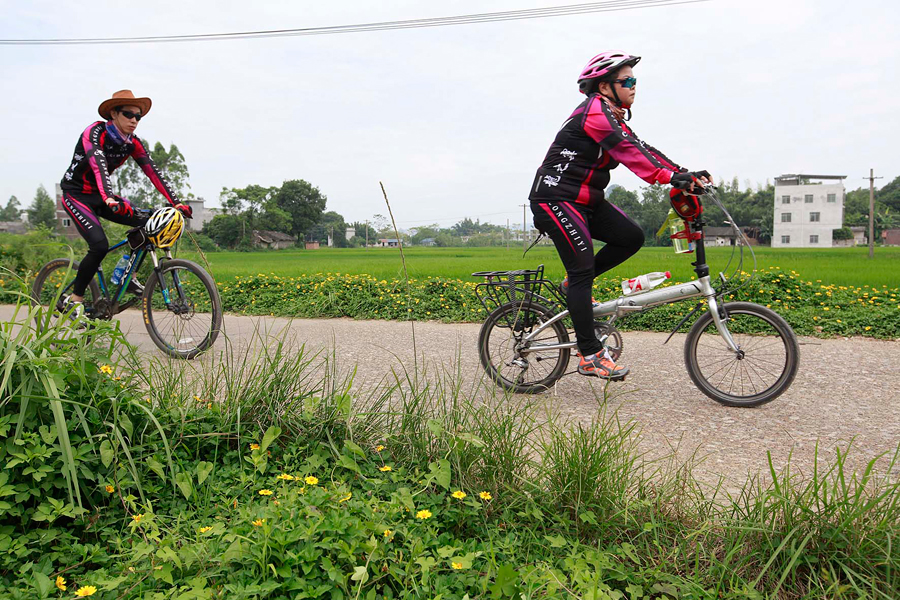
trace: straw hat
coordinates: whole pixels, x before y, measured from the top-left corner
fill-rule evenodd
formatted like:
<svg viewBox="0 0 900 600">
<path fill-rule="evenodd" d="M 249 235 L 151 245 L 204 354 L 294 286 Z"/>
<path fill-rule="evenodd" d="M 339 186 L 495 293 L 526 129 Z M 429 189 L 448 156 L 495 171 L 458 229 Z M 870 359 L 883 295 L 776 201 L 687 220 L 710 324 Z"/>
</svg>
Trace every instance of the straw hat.
<svg viewBox="0 0 900 600">
<path fill-rule="evenodd" d="M 110 99 L 106 100 L 99 105 L 98 110 L 101 117 L 108 120 L 111 118 L 110 111 L 114 108 L 120 106 L 126 106 L 130 105 L 140 107 L 142 115 L 146 115 L 150 110 L 152 103 L 151 98 L 136 98 L 131 90 L 121 90 L 114 93 Z"/>
</svg>

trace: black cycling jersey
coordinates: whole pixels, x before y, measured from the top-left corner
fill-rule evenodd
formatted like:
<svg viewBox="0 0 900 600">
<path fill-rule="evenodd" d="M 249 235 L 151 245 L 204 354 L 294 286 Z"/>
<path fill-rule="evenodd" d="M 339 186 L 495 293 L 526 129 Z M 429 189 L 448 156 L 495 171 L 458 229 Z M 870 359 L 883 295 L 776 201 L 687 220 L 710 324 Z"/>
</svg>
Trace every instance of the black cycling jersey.
<svg viewBox="0 0 900 600">
<path fill-rule="evenodd" d="M 617 120 L 605 98 L 597 93 L 585 99 L 568 118 L 560 129 L 534 179 L 529 197 L 533 203 L 572 202 L 590 207 L 604 198 L 604 190 L 609 183 L 611 170 L 621 163 L 650 184 L 658 183 L 667 184 L 674 173 L 683 169 L 655 149 L 641 141 L 625 123 Z"/>
<path fill-rule="evenodd" d="M 114 195 L 110 181 L 109 175 L 130 157 L 135 160 L 157 189 L 174 207 L 178 202 L 174 194 L 154 165 L 143 143 L 135 135 L 124 139 L 110 122 L 97 121 L 84 130 L 76 145 L 72 161 L 61 182 L 62 191 L 81 194 L 99 194 L 104 201 Z"/>
</svg>

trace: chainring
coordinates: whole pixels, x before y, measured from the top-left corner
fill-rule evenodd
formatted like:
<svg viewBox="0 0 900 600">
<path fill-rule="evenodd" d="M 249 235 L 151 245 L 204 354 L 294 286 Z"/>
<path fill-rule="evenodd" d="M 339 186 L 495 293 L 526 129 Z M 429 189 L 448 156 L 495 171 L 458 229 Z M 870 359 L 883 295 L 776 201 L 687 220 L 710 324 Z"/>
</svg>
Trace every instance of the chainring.
<svg viewBox="0 0 900 600">
<path fill-rule="evenodd" d="M 617 362 L 622 354 L 624 347 L 623 339 L 620 331 L 615 327 L 603 322 L 594 321 L 594 329 L 597 339 L 602 341 L 605 347 L 608 351 L 613 361 Z"/>
</svg>

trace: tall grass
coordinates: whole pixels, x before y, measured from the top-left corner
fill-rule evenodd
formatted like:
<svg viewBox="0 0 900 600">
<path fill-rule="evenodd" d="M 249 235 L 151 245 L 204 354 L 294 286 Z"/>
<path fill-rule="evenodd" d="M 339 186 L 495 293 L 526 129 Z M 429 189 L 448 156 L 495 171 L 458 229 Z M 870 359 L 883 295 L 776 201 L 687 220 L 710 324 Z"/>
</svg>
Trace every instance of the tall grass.
<svg viewBox="0 0 900 600">
<path fill-rule="evenodd" d="M 246 469 L 263 471 L 271 443 L 290 445 L 299 463 L 326 448 L 343 471 L 361 473 L 356 461 L 366 460 L 361 449 L 383 444 L 390 447 L 394 464 L 415 473 L 420 487 L 404 491 L 410 497 L 454 489 L 483 490 L 493 497 L 480 523 L 454 522 L 456 535 L 482 537 L 504 555 L 513 554 L 542 581 L 557 580 L 585 598 L 614 577 L 640 577 L 654 581 L 656 597 L 799 598 L 898 598 L 900 561 L 894 542 L 900 529 L 900 481 L 896 478 L 900 451 L 873 459 L 862 472 L 851 471 L 847 457 L 853 445 L 837 449 L 833 457 L 817 457 L 815 471 L 801 476 L 789 466 L 753 477 L 736 493 L 703 489 L 693 475 L 697 463 L 674 463 L 674 457 L 649 461 L 639 453 L 636 425 L 606 411 L 605 398 L 600 394 L 598 416 L 589 423 L 567 423 L 541 405 L 539 397 L 520 402 L 497 392 L 487 381 L 465 381 L 456 361 L 422 366 L 417 374 L 399 365 L 383 381 L 363 384 L 330 352 L 311 353 L 291 340 L 288 329 L 277 335 L 258 329 L 251 343 L 237 347 L 229 342 L 224 355 L 188 363 L 123 351 L 120 369 L 135 376 L 133 391 L 150 399 L 140 409 L 151 415 L 142 423 L 117 403 L 113 382 L 103 380 L 105 396 L 59 394 L 59 371 L 96 371 L 94 348 L 108 334 L 106 352 L 122 343 L 114 329 L 82 330 L 43 319 L 44 330 L 31 326 L 37 313 L 23 306 L 29 317 L 2 329 L 1 409 L 27 402 L 57 403 L 62 418 L 53 417 L 57 429 L 81 436 L 84 451 L 98 455 L 95 464 L 112 449 L 119 472 L 140 482 L 154 455 L 170 456 L 164 487 L 153 492 L 179 491 L 196 506 L 209 501 L 203 484 L 219 455 L 257 443 L 262 446 L 241 459 Z M 71 500 L 77 503 L 81 473 L 68 462 L 61 476 L 69 483 Z M 79 409 L 86 415 L 102 412 L 101 428 L 93 418 L 80 419 Z"/>
<path fill-rule="evenodd" d="M 70 313 L 61 315 L 56 311 L 33 303 L 25 282 L 9 271 L 3 275 L 15 279 L 19 289 L 13 292 L 17 302 L 11 320 L 0 325 L 0 415 L 14 415 L 15 430 L 11 439 L 14 446 L 27 446 L 23 436 L 39 434 L 46 441 L 51 439 L 60 456 L 59 473 L 65 482 L 70 515 L 82 512 L 86 504 L 84 480 L 96 480 L 96 473 L 88 466 L 92 463 L 120 466 L 134 484 L 139 494 L 144 497 L 136 459 L 147 446 L 168 445 L 159 423 L 147 408 L 126 395 L 119 394 L 129 383 L 128 379 L 115 384 L 99 370 L 102 363 L 113 363 L 116 350 L 128 346 L 116 323 L 91 323 Z M 56 305 L 61 289 L 50 303 Z M 148 427 L 138 427 L 144 418 Z"/>
<path fill-rule="evenodd" d="M 818 455 L 816 470 L 802 477 L 789 466 L 753 477 L 737 492 L 703 488 L 693 476 L 696 462 L 674 463 L 674 456 L 649 461 L 639 453 L 636 426 L 606 412 L 602 396 L 598 416 L 588 424 L 564 423 L 533 399 L 518 403 L 481 381 L 464 381 L 454 363 L 424 366 L 418 376 L 399 366 L 387 379 L 359 390 L 350 371 L 341 371 L 329 353 L 310 354 L 281 336 L 273 340 L 260 331 L 255 344 L 232 352 L 228 358 L 195 366 L 155 359 L 143 366 L 154 401 L 162 410 L 185 405 L 184 397 L 195 396 L 218 403 L 226 419 L 221 431 L 207 433 L 208 437 L 226 435 L 232 445 L 257 440 L 272 426 L 284 431 L 281 438 L 330 447 L 341 464 L 351 465 L 353 449 L 383 443 L 390 447 L 395 461 L 419 468 L 426 485 L 452 475 L 453 489 L 485 489 L 497 500 L 493 516 L 515 530 L 521 552 L 538 566 L 557 553 L 557 541 L 571 535 L 587 548 L 611 548 L 639 566 L 677 583 L 669 597 L 718 595 L 735 598 L 896 598 L 900 589 L 900 558 L 894 544 L 900 529 L 900 481 L 896 480 L 899 452 L 873 459 L 862 473 L 851 471 L 846 458 L 853 445 L 837 449 L 829 461 Z"/>
</svg>

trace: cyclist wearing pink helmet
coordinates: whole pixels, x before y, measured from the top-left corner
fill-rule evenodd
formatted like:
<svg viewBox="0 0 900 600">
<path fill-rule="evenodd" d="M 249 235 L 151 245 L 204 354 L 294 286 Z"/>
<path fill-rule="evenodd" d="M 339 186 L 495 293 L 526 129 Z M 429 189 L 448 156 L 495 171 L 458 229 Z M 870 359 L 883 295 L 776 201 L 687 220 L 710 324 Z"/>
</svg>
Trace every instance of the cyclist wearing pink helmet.
<svg viewBox="0 0 900 600">
<path fill-rule="evenodd" d="M 567 276 L 561 285 L 573 321 L 580 358 L 578 373 L 614 380 L 622 379 L 628 372 L 628 368 L 615 364 L 594 332 L 591 292 L 593 279 L 626 260 L 640 249 L 644 241 L 643 229 L 620 209 L 605 199 L 604 191 L 610 180 L 610 171 L 621 163 L 649 184 L 668 184 L 681 189 L 693 189 L 696 178 L 709 183 L 712 179 L 707 171 L 689 172 L 657 150 L 641 141 L 626 123 L 635 95 L 636 79 L 632 70 L 641 57 L 618 52 L 604 52 L 591 59 L 578 78 L 579 89 L 587 97 L 568 118 L 559 131 L 534 179 L 529 197 L 536 227 L 552 239 L 567 271 Z M 605 242 L 604 246 L 594 255 L 593 238 Z"/>
</svg>

